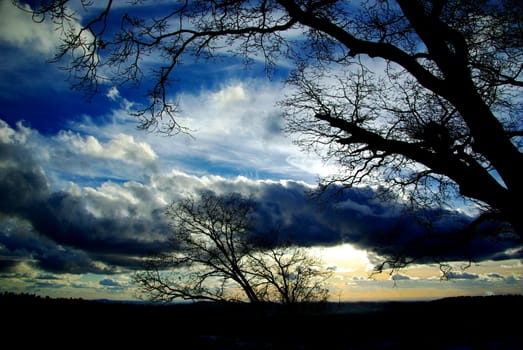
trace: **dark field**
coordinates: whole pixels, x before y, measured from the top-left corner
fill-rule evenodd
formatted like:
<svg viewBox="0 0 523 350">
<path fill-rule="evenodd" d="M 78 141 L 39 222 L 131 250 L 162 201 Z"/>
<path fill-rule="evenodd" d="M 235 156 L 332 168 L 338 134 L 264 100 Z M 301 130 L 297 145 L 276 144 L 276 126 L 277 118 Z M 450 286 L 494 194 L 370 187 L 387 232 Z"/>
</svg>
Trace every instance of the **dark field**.
<svg viewBox="0 0 523 350">
<path fill-rule="evenodd" d="M 430 349 L 523 349 L 523 328 L 520 323 L 523 312 L 523 296 L 460 297 L 421 302 L 391 302 L 339 303 L 297 305 L 292 308 L 269 304 L 262 305 L 205 303 L 165 305 L 89 301 L 78 299 L 54 299 L 6 293 L 0 295 L 0 307 L 2 318 L 2 348 L 39 349 L 74 348 L 89 349 L 124 348 L 169 349 Z"/>
</svg>

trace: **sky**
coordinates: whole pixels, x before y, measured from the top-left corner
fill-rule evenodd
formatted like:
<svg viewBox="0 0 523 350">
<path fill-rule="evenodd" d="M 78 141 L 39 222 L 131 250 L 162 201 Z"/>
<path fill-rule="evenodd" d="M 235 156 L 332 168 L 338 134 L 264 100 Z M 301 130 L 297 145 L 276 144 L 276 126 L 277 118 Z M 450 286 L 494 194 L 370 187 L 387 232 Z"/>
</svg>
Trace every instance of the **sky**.
<svg viewBox="0 0 523 350">
<path fill-rule="evenodd" d="M 282 133 L 283 120 L 277 104 L 288 90 L 283 81 L 289 70 L 288 62 L 281 62 L 269 80 L 262 64 L 255 63 L 247 67 L 232 57 L 213 64 L 187 62 L 178 68 L 177 75 L 180 79 L 169 93 L 181 108 L 178 120 L 192 132 L 170 136 L 137 129 L 138 122 L 130 113 L 132 108 L 143 101 L 142 90 L 101 84 L 99 93 L 90 100 L 80 91 L 72 90 L 66 74 L 58 64 L 48 63 L 59 44 L 57 33 L 49 23 L 34 23 L 29 15 L 15 8 L 9 0 L 0 0 L 0 212 L 0 291 L 23 292 L 60 297 L 136 299 L 136 288 L 130 276 L 140 268 L 140 259 L 152 253 L 164 251 L 171 229 L 163 211 L 171 202 L 202 190 L 211 190 L 219 194 L 235 192 L 254 197 L 266 219 L 264 224 L 280 228 L 282 234 L 321 257 L 326 267 L 334 271 L 329 286 L 331 300 L 411 300 L 463 295 L 517 294 L 523 293 L 523 268 L 520 252 L 509 244 L 479 239 L 463 247 L 444 236 L 414 244 L 424 231 L 416 219 L 424 215 L 440 216 L 434 226 L 449 228 L 469 219 L 463 212 L 448 212 L 441 210 L 405 213 L 402 203 L 376 200 L 373 188 L 362 186 L 335 196 L 328 193 L 319 200 L 310 196 L 319 178 L 334 173 L 337 167 L 294 145 L 293 135 Z M 449 260 L 454 268 L 447 280 L 442 280 L 438 265 L 424 259 L 398 272 L 372 275 L 373 268 L 386 253 L 411 244 L 411 256 L 420 257 L 429 251 Z M 471 264 L 461 259 L 464 249 L 476 260 Z"/>
</svg>

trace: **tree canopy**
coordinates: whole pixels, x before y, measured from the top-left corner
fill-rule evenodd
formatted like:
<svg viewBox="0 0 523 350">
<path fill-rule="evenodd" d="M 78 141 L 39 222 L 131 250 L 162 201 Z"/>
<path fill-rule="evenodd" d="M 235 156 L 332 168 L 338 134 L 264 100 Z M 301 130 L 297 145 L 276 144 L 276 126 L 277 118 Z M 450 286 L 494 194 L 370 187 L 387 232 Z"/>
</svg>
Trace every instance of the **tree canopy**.
<svg viewBox="0 0 523 350">
<path fill-rule="evenodd" d="M 163 16 L 150 17 L 139 9 L 150 4 L 146 1 L 134 1 L 134 10 L 124 13 L 115 11 L 115 1 L 90 2 L 84 1 L 49 0 L 33 8 L 34 19 L 38 21 L 50 17 L 62 32 L 63 43 L 55 59 L 65 58 L 76 86 L 96 93 L 100 81 L 107 80 L 117 84 L 141 83 L 146 79 L 154 79 L 148 93 L 150 104 L 135 112 L 142 128 L 177 132 L 185 130 L 177 117 L 176 105 L 167 97 L 177 67 L 184 59 L 213 58 L 220 55 L 239 55 L 248 61 L 263 56 L 268 72 L 284 59 L 294 63 L 295 67 L 288 79 L 290 93 L 280 102 L 288 131 L 302 146 L 338 163 L 341 170 L 337 176 L 325 179 L 325 183 L 339 182 L 351 186 L 363 183 L 387 186 L 404 198 L 419 204 L 450 204 L 454 198 L 465 198 L 476 203 L 481 212 L 468 233 L 476 234 L 476 228 L 489 219 L 507 223 L 506 236 L 520 241 L 523 224 L 520 201 L 523 197 L 522 110 L 521 96 L 523 63 L 523 4 L 516 0 L 398 0 L 394 1 L 376 0 L 353 1 L 263 0 L 176 1 Z M 143 71 L 146 59 L 151 56 L 158 58 L 152 78 Z M 116 20 L 119 24 L 116 29 L 108 25 Z M 77 26 L 78 14 L 83 17 Z"/>
</svg>

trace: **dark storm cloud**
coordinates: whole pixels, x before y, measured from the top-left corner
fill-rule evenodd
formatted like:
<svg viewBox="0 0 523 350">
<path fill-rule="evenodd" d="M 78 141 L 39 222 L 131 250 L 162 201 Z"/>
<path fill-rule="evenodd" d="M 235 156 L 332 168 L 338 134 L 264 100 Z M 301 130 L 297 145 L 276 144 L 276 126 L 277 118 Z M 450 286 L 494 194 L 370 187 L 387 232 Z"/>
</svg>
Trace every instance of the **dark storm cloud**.
<svg viewBox="0 0 523 350">
<path fill-rule="evenodd" d="M 19 145 L 12 144 L 8 144 L 0 142 L 0 192 L 2 195 L 0 202 L 0 212 L 7 213 L 15 213 L 21 211 L 29 203 L 36 200 L 40 200 L 48 195 L 49 190 L 47 180 L 42 170 L 33 160 L 29 152 Z"/>
<path fill-rule="evenodd" d="M 100 267 L 94 262 L 85 251 L 58 244 L 47 238 L 40 235 L 24 225 L 25 226 L 12 228 L 10 230 L 0 229 L 0 243 L 3 248 L 2 253 L 4 259 L 10 259 L 9 267 L 12 271 L 20 262 L 28 262 L 46 271 L 58 273 L 84 273 L 88 272 L 99 273 L 111 273 L 115 269 Z M 2 272 L 9 272 L 4 269 Z"/>
<path fill-rule="evenodd" d="M 65 192 L 53 193 L 42 202 L 30 208 L 27 216 L 31 221 L 36 230 L 58 243 L 80 248 L 88 252 L 101 253 L 116 253 L 136 255 L 142 255 L 148 252 L 158 250 L 158 242 L 145 240 L 139 238 L 155 233 L 160 234 L 168 232 L 168 228 L 164 221 L 154 222 L 150 219 L 127 217 L 122 218 L 116 217 L 96 217 L 86 209 L 82 199 Z"/>
<path fill-rule="evenodd" d="M 0 258 L 0 274 L 3 273 L 9 273 L 15 271 L 15 269 L 19 262 L 16 260 L 11 259 L 7 258 Z"/>
<path fill-rule="evenodd" d="M 153 176 L 146 185 L 134 182 L 105 184 L 98 189 L 84 189 L 82 195 L 61 191 L 51 191 L 46 174 L 23 145 L 0 143 L 0 188 L 2 195 L 0 202 L 0 270 L 11 271 L 18 262 L 26 261 L 46 271 L 76 273 L 112 273 L 124 269 L 140 269 L 140 257 L 167 249 L 166 239 L 171 232 L 162 207 L 156 199 L 160 195 L 169 201 L 179 198 L 181 192 L 192 192 L 206 188 L 220 193 L 239 192 L 252 195 L 257 204 L 256 222 L 261 233 L 278 231 L 269 238 L 277 243 L 289 240 L 302 246 L 331 245 L 347 242 L 381 256 L 401 255 L 415 259 L 419 262 L 438 260 L 489 259 L 499 260 L 522 257 L 521 251 L 514 250 L 512 241 L 496 242 L 487 235 L 472 239 L 463 233 L 463 226 L 472 218 L 442 210 L 406 210 L 398 202 L 379 200 L 371 188 L 355 188 L 334 194 L 335 187 L 319 198 L 310 197 L 310 187 L 302 183 L 291 181 L 269 181 L 229 180 L 218 177 L 195 177 L 180 173 Z M 431 218 L 432 225 L 429 231 L 420 218 Z"/>
<path fill-rule="evenodd" d="M 477 274 L 470 273 L 466 272 L 457 272 L 451 271 L 446 274 L 446 276 L 450 279 L 478 279 L 480 276 Z"/>
<path fill-rule="evenodd" d="M 0 190 L 2 194 L 0 201 L 0 210 L 2 225 L 0 236 L 0 247 L 4 247 L 2 254 L 4 270 L 15 264 L 13 258 L 22 259 L 30 256 L 36 265 L 45 270 L 55 272 L 83 273 L 87 272 L 108 273 L 115 271 L 117 266 L 126 267 L 126 261 L 134 268 L 138 266 L 133 256 L 142 256 L 163 250 L 165 245 L 161 238 L 170 231 L 159 209 L 152 210 L 147 217 L 140 216 L 112 217 L 97 217 L 88 211 L 82 198 L 66 192 L 51 192 L 45 174 L 22 145 L 0 143 Z M 100 267 L 97 261 L 107 263 L 109 267 Z M 116 261 L 121 265 L 111 265 Z"/>
<path fill-rule="evenodd" d="M 435 260 L 475 260 L 519 258 L 523 256 L 521 250 L 510 255 L 505 252 L 520 245 L 512 241 L 496 241 L 491 236 L 479 234 L 473 236 L 465 229 L 473 218 L 458 213 L 437 209 L 414 210 L 393 201 L 380 200 L 371 188 L 355 188 L 341 192 L 334 188 L 319 198 L 312 198 L 307 193 L 307 188 L 297 183 L 289 182 L 285 184 L 273 183 L 262 185 L 258 193 L 259 208 L 258 219 L 261 226 L 268 232 L 271 227 L 279 230 L 280 240 L 288 239 L 301 245 L 333 245 L 344 242 L 375 253 L 381 256 L 403 256 L 415 259 L 419 262 L 431 262 Z M 478 228 L 486 233 L 494 228 L 486 226 Z M 426 226 L 427 219 L 431 221 L 431 227 Z"/>
<path fill-rule="evenodd" d="M 37 261 L 36 266 L 46 271 L 57 273 L 70 273 L 74 274 L 93 273 L 113 273 L 117 270 L 113 267 L 101 267 L 96 264 L 86 252 L 81 250 L 68 248 L 64 249 L 55 249 L 54 248 L 44 252 L 39 252 L 40 254 L 36 255 Z"/>
</svg>

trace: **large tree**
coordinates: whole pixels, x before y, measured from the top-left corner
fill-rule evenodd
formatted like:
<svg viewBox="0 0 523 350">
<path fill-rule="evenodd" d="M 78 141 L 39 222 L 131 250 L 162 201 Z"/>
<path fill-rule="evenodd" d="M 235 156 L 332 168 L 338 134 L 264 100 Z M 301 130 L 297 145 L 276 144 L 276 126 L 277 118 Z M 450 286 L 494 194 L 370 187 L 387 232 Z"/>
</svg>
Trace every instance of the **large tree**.
<svg viewBox="0 0 523 350">
<path fill-rule="evenodd" d="M 325 300 L 329 294 L 324 284 L 332 273 L 322 267 L 320 259 L 307 253 L 305 249 L 287 244 L 276 244 L 267 238 L 275 236 L 264 232 L 257 232 L 254 213 L 254 202 L 238 194 L 219 196 L 211 192 L 204 192 L 197 198 L 189 197 L 173 203 L 166 211 L 173 225 L 170 251 L 150 258 L 146 262 L 143 270 L 135 274 L 134 278 L 141 292 L 146 298 L 157 301 L 169 301 L 177 299 L 194 300 L 235 301 L 247 300 L 254 303 L 264 301 L 280 302 L 286 304 Z"/>
<path fill-rule="evenodd" d="M 150 4 L 146 1 L 136 1 L 134 10 L 119 17 L 117 31 L 107 23 L 115 23 L 113 1 L 91 3 L 86 1 L 48 0 L 33 9 L 36 21 L 50 16 L 63 32 L 63 43 L 56 59 L 71 55 L 68 66 L 79 87 L 95 90 L 101 78 L 115 83 L 142 82 L 144 58 L 153 54 L 159 62 L 148 93 L 150 105 L 136 112 L 144 128 L 164 127 L 175 132 L 185 128 L 177 122 L 176 107 L 168 102 L 167 90 L 176 68 L 183 58 L 205 57 L 210 59 L 219 54 L 238 54 L 248 59 L 263 55 L 269 70 L 282 58 L 293 60 L 297 66 L 288 79 L 294 89 L 281 104 L 288 123 L 287 129 L 305 148 L 313 148 L 326 158 L 336 161 L 342 168 L 338 177 L 326 179 L 327 183 L 340 181 L 348 185 L 373 182 L 390 187 L 406 198 L 418 203 L 450 202 L 459 197 L 476 202 L 482 211 L 470 232 L 483 221 L 492 219 L 507 223 L 520 242 L 523 223 L 520 201 L 523 196 L 522 114 L 521 91 L 522 86 L 523 4 L 516 0 L 428 0 L 364 1 L 260 0 L 178 1 L 162 16 L 150 17 L 139 8 Z M 73 9 L 89 9 L 82 13 L 81 27 L 75 26 Z"/>
</svg>

